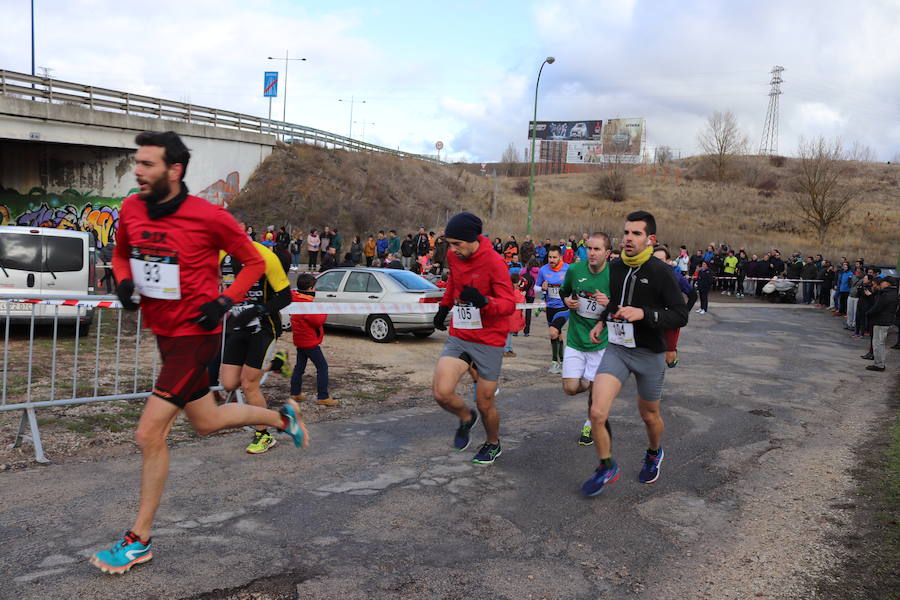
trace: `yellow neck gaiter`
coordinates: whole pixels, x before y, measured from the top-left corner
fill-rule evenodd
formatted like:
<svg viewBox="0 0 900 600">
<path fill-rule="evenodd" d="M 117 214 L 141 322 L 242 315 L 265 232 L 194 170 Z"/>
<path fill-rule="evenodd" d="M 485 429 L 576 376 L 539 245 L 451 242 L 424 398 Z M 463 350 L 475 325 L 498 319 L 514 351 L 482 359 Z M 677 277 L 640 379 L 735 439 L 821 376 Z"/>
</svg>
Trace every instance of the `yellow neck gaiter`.
<svg viewBox="0 0 900 600">
<path fill-rule="evenodd" d="M 629 257 L 623 250 L 621 258 L 626 265 L 631 268 L 639 267 L 649 260 L 652 256 L 653 250 L 652 246 L 649 246 L 633 257 Z"/>
</svg>

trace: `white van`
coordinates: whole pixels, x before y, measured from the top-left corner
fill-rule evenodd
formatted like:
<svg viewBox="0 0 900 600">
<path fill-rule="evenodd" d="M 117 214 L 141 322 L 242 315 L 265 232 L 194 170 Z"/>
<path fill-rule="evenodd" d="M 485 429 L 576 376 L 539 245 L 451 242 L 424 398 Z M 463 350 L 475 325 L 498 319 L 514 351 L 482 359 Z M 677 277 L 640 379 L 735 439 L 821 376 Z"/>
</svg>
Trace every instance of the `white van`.
<svg viewBox="0 0 900 600">
<path fill-rule="evenodd" d="M 95 270 L 95 252 L 89 233 L 50 228 L 15 226 L 0 226 L 0 293 L 21 295 L 23 299 L 33 298 L 48 294 L 59 295 L 84 295 L 94 292 Z M 67 306 L 55 306 L 46 304 L 8 303 L 0 300 L 0 324 L 5 323 L 8 309 L 11 322 L 29 322 L 33 310 L 37 322 L 51 323 L 57 313 L 61 324 L 78 325 L 85 331 L 89 328 L 92 318 L 92 310 Z"/>
</svg>

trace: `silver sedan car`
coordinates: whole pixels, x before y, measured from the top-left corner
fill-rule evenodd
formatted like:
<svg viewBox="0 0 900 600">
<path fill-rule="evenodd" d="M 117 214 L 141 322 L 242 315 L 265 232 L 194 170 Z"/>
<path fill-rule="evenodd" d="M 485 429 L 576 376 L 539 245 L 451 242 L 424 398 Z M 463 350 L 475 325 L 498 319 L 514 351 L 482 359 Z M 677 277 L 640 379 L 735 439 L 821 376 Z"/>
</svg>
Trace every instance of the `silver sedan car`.
<svg viewBox="0 0 900 600">
<path fill-rule="evenodd" d="M 422 277 L 409 271 L 394 269 L 354 267 L 339 267 L 327 271 L 317 277 L 315 302 L 390 303 L 438 303 L 443 296 L 444 291 Z M 394 313 L 386 314 L 373 312 L 366 314 L 342 314 L 328 315 L 325 325 L 362 330 L 374 341 L 382 343 L 393 341 L 397 333 L 410 332 L 419 337 L 427 337 L 433 333 L 433 313 Z"/>
</svg>

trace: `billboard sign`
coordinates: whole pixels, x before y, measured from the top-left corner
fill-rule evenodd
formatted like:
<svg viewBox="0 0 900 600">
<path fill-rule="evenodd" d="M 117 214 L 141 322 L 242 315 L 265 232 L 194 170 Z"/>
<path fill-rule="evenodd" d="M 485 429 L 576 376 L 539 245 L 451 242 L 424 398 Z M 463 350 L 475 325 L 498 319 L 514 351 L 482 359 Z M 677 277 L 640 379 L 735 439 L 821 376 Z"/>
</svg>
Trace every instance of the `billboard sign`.
<svg viewBox="0 0 900 600">
<path fill-rule="evenodd" d="M 605 162 L 603 156 L 603 145 L 601 141 L 597 140 L 587 140 L 585 141 L 569 141 L 566 146 L 566 163 L 573 164 L 595 164 Z"/>
<path fill-rule="evenodd" d="M 584 120 L 582 121 L 537 121 L 535 125 L 535 138 L 541 140 L 567 141 L 572 140 L 600 140 L 602 135 L 602 120 Z M 531 139 L 530 122 L 528 135 Z"/>
<path fill-rule="evenodd" d="M 640 118 L 607 119 L 602 138 L 605 158 L 603 162 L 639 162 L 641 158 L 645 136 L 645 120 Z"/>
</svg>

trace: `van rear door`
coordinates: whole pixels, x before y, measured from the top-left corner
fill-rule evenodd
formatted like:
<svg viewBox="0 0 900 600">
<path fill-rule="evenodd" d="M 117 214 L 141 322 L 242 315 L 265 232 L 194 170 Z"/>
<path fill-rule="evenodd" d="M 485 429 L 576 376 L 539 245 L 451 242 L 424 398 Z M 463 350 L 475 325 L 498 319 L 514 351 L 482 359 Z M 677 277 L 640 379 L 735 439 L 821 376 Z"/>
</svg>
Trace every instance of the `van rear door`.
<svg viewBox="0 0 900 600">
<path fill-rule="evenodd" d="M 43 244 L 40 230 L 21 227 L 1 227 L 0 232 L 0 292 L 12 294 L 19 294 L 23 297 L 29 297 L 40 293 L 42 284 L 41 267 L 43 260 Z M 26 316 L 32 314 L 32 305 L 28 304 L 13 303 L 9 306 L 10 316 Z M 7 306 L 3 303 L 2 317 L 6 315 Z"/>
<path fill-rule="evenodd" d="M 89 275 L 90 265 L 93 259 L 89 254 L 89 236 L 80 235 L 76 232 L 64 232 L 56 230 L 48 230 L 42 235 L 43 265 L 41 275 L 42 279 L 41 288 L 44 293 L 53 294 L 73 294 L 78 295 L 88 293 L 91 284 Z"/>
</svg>

